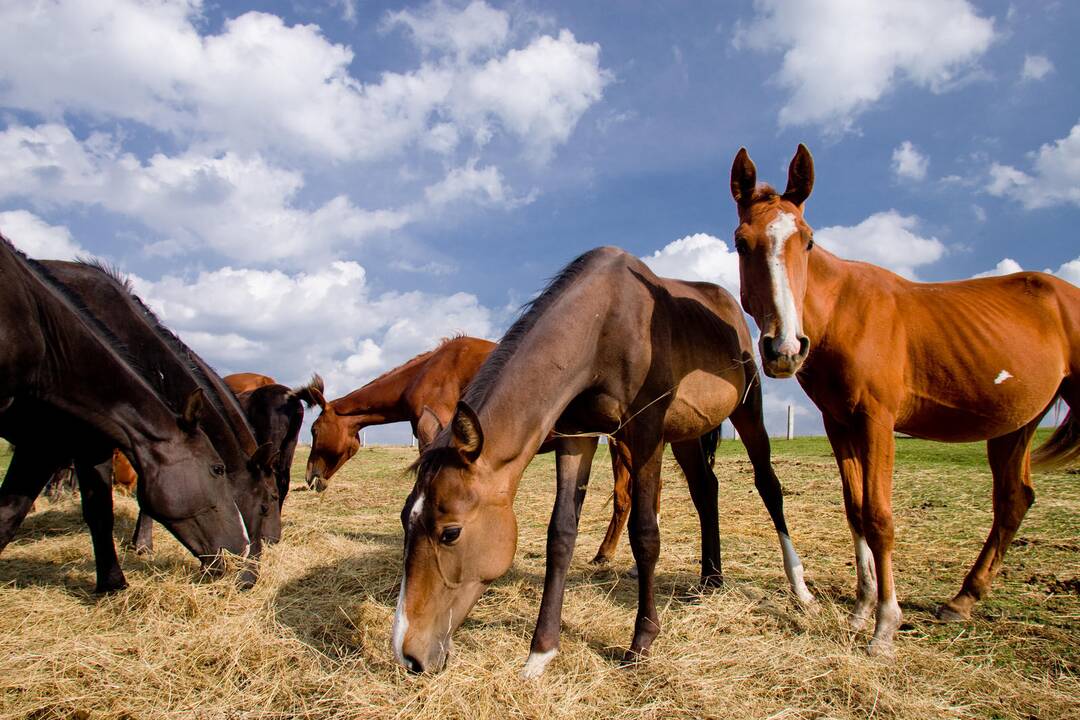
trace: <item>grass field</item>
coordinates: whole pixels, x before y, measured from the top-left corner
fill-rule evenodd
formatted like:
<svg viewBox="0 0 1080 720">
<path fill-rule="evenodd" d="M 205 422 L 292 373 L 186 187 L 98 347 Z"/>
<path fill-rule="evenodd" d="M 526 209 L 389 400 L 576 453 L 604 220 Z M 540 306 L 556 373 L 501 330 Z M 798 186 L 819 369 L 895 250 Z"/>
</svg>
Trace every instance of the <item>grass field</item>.
<svg viewBox="0 0 1080 720">
<path fill-rule="evenodd" d="M 518 680 L 543 588 L 545 526 L 553 498 L 553 456 L 541 456 L 530 465 L 516 501 L 521 535 L 514 567 L 487 592 L 459 632 L 448 672 L 438 676 L 409 676 L 393 663 L 388 637 L 400 578 L 401 533 L 398 514 L 410 483 L 402 471 L 415 456 L 409 448 L 363 448 L 320 496 L 301 487 L 305 453 L 298 451 L 282 542 L 269 551 L 257 589 L 238 593 L 229 580 L 202 581 L 194 560 L 162 532 L 153 558 L 138 558 L 120 543 L 130 589 L 108 597 L 93 596 L 93 560 L 76 499 L 39 504 L 0 561 L 0 718 L 364 718 L 369 717 L 488 718 L 818 718 L 909 717 L 1050 718 L 1080 715 L 1080 475 L 1063 473 L 1036 476 L 1036 498 L 992 593 L 966 625 L 935 624 L 933 608 L 956 591 L 990 526 L 990 480 L 981 445 L 942 445 L 899 440 L 895 497 L 898 542 L 895 562 L 904 620 L 894 661 L 871 660 L 863 649 L 869 635 L 849 632 L 844 622 L 853 602 L 854 570 L 836 470 L 826 441 L 817 438 L 774 443 L 775 464 L 785 487 L 787 517 L 821 610 L 802 613 L 786 589 L 778 546 L 739 444 L 725 440 L 717 458 L 726 587 L 701 597 L 690 593 L 698 576 L 698 529 L 689 496 L 673 462 L 666 460 L 659 584 L 662 630 L 648 662 L 625 670 L 617 662 L 631 637 L 637 584 L 623 573 L 632 563 L 625 538 L 611 568 L 589 566 L 609 517 L 611 481 L 606 455 L 598 457 L 568 586 L 561 654 L 537 683 Z M 117 539 L 129 536 L 137 509 L 130 498 L 118 498 Z"/>
</svg>

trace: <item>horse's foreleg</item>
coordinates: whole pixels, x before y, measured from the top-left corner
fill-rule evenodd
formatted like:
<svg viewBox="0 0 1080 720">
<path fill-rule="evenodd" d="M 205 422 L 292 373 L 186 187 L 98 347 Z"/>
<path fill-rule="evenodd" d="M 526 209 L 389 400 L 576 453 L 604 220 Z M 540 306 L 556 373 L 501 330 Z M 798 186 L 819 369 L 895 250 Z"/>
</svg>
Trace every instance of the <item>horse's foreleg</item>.
<svg viewBox="0 0 1080 720">
<path fill-rule="evenodd" d="M 140 509 L 131 541 L 136 553 L 141 555 L 153 553 L 153 521 L 150 516 Z"/>
<path fill-rule="evenodd" d="M 969 618 L 972 606 L 985 595 L 999 570 L 1007 549 L 1035 497 L 1030 475 L 1030 445 L 1038 424 L 1037 420 L 1015 432 L 987 442 L 988 457 L 993 477 L 993 523 L 988 537 L 978 558 L 966 577 L 958 594 L 938 611 L 939 618 L 946 620 L 965 620 Z"/>
<path fill-rule="evenodd" d="M 894 635 L 901 622 L 902 614 L 896 597 L 892 564 L 892 554 L 894 542 L 894 529 L 892 507 L 892 487 L 895 445 L 892 417 L 867 417 L 863 430 L 863 527 L 866 533 L 866 541 L 873 555 L 877 584 L 877 607 L 875 631 L 868 648 L 871 655 L 887 655 L 892 653 Z"/>
<path fill-rule="evenodd" d="M 632 502 L 629 522 L 630 532 L 630 542 L 638 572 L 638 609 L 633 640 L 624 661 L 632 662 L 646 655 L 660 628 L 655 602 L 655 568 L 659 553 L 660 541 L 657 506 L 660 487 L 661 466 L 664 444 L 660 442 L 651 447 L 643 443 L 631 444 L 629 450 L 632 461 Z"/>
<path fill-rule="evenodd" d="M 624 456 L 622 447 L 620 443 L 613 441 L 608 445 L 611 460 L 613 477 L 613 506 L 612 515 L 604 538 L 595 556 L 591 562 L 595 564 L 603 564 L 609 562 L 614 556 L 620 537 L 629 517 L 631 500 L 630 491 L 630 480 L 629 459 Z"/>
<path fill-rule="evenodd" d="M 65 462 L 29 447 L 21 449 L 16 447 L 3 482 L 0 486 L 0 552 L 10 542 L 33 505 L 34 501 L 52 476 Z"/>
<path fill-rule="evenodd" d="M 584 499 L 597 442 L 596 438 L 563 438 L 556 443 L 557 495 L 548 528 L 546 570 L 544 589 L 538 618 L 532 639 L 530 655 L 521 673 L 525 679 L 538 677 L 558 652 L 562 608 L 567 570 L 571 561 L 576 540 L 581 507 Z"/>
<path fill-rule="evenodd" d="M 729 419 L 738 432 L 753 466 L 755 487 L 769 514 L 778 536 L 786 576 L 793 592 L 803 605 L 812 605 L 815 601 L 805 583 L 803 564 L 790 537 L 783 508 L 783 492 L 781 484 L 775 473 L 771 460 L 771 446 L 762 415 L 760 389 L 754 386 L 747 396 L 746 402 L 733 412 Z"/>
<path fill-rule="evenodd" d="M 684 473 L 693 502 L 698 515 L 701 532 L 701 583 L 703 587 L 717 587 L 723 584 L 718 511 L 718 480 L 706 461 L 700 439 L 692 441 L 672 444 L 673 453 Z"/>
<path fill-rule="evenodd" d="M 118 560 L 113 535 L 114 518 L 111 475 L 112 457 L 106 462 L 96 465 L 81 462 L 77 463 L 76 473 L 79 484 L 83 515 L 91 534 L 95 558 L 97 580 L 95 590 L 100 593 L 116 591 L 126 587 L 127 583 Z"/>
<path fill-rule="evenodd" d="M 873 556 L 865 538 L 863 527 L 863 474 L 862 455 L 857 449 L 851 430 L 832 420 L 827 415 L 823 417 L 826 432 L 832 446 L 840 474 L 846 515 L 853 541 L 857 579 L 856 600 L 849 623 L 853 630 L 860 631 L 876 607 L 877 599 L 877 584 Z"/>
</svg>

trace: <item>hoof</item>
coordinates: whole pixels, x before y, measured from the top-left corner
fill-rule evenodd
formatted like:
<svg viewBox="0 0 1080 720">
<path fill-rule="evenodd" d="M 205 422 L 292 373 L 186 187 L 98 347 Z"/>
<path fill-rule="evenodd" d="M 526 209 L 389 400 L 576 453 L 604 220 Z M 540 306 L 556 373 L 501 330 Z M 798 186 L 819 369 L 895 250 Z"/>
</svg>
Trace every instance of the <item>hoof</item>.
<svg viewBox="0 0 1080 720">
<path fill-rule="evenodd" d="M 848 620 L 848 625 L 851 630 L 857 632 L 861 631 L 865 626 L 869 617 L 869 613 L 864 614 L 860 613 L 853 613 Z"/>
<path fill-rule="evenodd" d="M 868 654 L 872 657 L 887 659 L 893 659 L 895 656 L 894 644 L 892 640 L 879 639 L 875 637 L 870 642 L 867 647 Z"/>
<path fill-rule="evenodd" d="M 598 553 L 590 562 L 590 564 L 595 565 L 606 565 L 610 563 L 610 559 L 608 556 Z"/>
<path fill-rule="evenodd" d="M 146 557 L 152 555 L 153 551 L 152 546 L 144 545 L 135 545 L 134 551 L 136 555 Z"/>
<path fill-rule="evenodd" d="M 722 575 L 709 575 L 701 579 L 700 585 L 702 590 L 709 590 L 722 588 L 724 585 L 724 580 Z"/>
<path fill-rule="evenodd" d="M 628 577 L 635 579 L 639 578 L 639 572 L 636 563 L 626 573 Z"/>
<path fill-rule="evenodd" d="M 105 584 L 99 583 L 95 588 L 95 594 L 103 595 L 112 594 L 125 590 L 128 586 L 126 580 L 122 579 L 119 581 L 111 581 Z"/>
<path fill-rule="evenodd" d="M 648 650 L 631 648 L 626 651 L 621 662 L 621 667 L 626 668 L 632 667 L 641 663 L 648 658 Z"/>
<path fill-rule="evenodd" d="M 530 654 L 525 664 L 520 672 L 520 677 L 525 680 L 533 680 L 539 678 L 545 671 L 548 665 L 558 653 L 558 649 L 555 648 L 541 653 L 534 652 Z"/>
<path fill-rule="evenodd" d="M 939 621 L 946 622 L 963 622 L 970 619 L 970 612 L 962 611 L 953 607 L 949 603 L 939 607 L 936 612 L 936 617 Z"/>
</svg>

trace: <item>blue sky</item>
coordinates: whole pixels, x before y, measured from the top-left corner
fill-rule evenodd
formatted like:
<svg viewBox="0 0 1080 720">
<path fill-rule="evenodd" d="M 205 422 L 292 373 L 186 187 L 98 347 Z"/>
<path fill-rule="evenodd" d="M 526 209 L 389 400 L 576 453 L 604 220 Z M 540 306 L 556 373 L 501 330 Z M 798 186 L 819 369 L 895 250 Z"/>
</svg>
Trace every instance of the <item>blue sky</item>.
<svg viewBox="0 0 1080 720">
<path fill-rule="evenodd" d="M 0 231 L 36 257 L 102 256 L 132 275 L 140 294 L 220 372 L 261 371 L 294 385 L 318 370 L 336 397 L 458 331 L 497 339 L 519 307 L 563 264 L 590 247 L 613 243 L 646 258 L 661 274 L 711 280 L 737 291 L 737 266 L 730 241 L 736 215 L 727 187 L 731 159 L 747 145 L 763 179 L 781 184 L 796 143 L 805 142 L 816 156 L 817 184 L 806 213 L 819 241 L 842 255 L 876 262 L 922 281 L 961 278 L 994 271 L 1046 269 L 1080 283 L 1080 90 L 1072 32 L 1080 23 L 1080 5 L 1063 2 L 764 0 L 740 2 L 309 2 L 201 2 L 197 0 L 0 2 Z M 768 426 L 782 432 L 786 404 L 799 406 L 799 431 L 820 433 L 820 421 L 793 381 L 766 385 Z M 371 440 L 404 441 L 408 432 L 399 427 L 369 434 Z"/>
</svg>

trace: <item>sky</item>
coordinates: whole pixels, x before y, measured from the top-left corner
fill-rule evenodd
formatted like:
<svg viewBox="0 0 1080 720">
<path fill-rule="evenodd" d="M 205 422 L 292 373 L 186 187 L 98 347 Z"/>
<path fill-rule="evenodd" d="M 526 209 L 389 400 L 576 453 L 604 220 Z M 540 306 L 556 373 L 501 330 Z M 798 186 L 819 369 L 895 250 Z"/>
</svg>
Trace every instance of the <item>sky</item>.
<svg viewBox="0 0 1080 720">
<path fill-rule="evenodd" d="M 1080 3 L 1035 0 L 1021 2 L 788 0 L 705 2 L 366 1 L 0 0 L 0 232 L 39 259 L 97 256 L 123 270 L 160 317 L 222 374 L 255 370 L 296 386 L 318 371 L 335 398 L 458 332 L 497 340 L 526 301 L 575 256 L 598 245 L 617 245 L 642 257 L 661 275 L 717 282 L 738 295 L 738 268 L 731 241 L 737 214 L 727 185 L 734 153 L 746 145 L 763 179 L 782 186 L 797 143 L 806 143 L 815 157 L 816 185 L 805 211 L 817 242 L 842 256 L 875 262 L 913 279 L 932 281 L 1027 269 L 1047 270 L 1080 285 L 1080 86 L 1073 30 L 1080 25 Z M 779 435 L 793 405 L 799 434 L 821 434 L 821 417 L 794 381 L 768 381 L 765 388 L 767 426 Z M 368 431 L 368 442 L 408 442 L 407 425 Z"/>
</svg>

